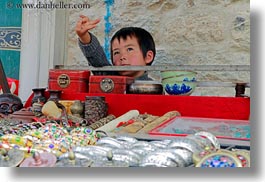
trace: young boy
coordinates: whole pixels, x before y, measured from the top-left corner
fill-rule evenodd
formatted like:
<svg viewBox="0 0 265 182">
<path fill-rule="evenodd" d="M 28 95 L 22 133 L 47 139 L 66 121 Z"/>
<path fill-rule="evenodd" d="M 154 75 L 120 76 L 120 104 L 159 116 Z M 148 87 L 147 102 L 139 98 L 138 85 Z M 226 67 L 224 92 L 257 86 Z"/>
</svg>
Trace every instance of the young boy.
<svg viewBox="0 0 265 182">
<path fill-rule="evenodd" d="M 154 59 L 156 53 L 154 41 L 150 33 L 145 30 L 141 28 L 135 27 L 127 27 L 121 29 L 115 33 L 111 40 L 111 58 L 113 66 L 142 66 L 151 65 Z M 102 47 L 97 39 L 89 30 L 93 29 L 101 21 L 98 19 L 94 20 L 90 20 L 88 17 L 81 15 L 75 29 L 79 39 L 78 43 L 84 55 L 87 59 L 89 64 L 95 67 L 109 66 L 111 65 L 108 61 Z M 107 72 L 102 74 L 107 74 L 127 76 L 133 77 L 138 80 L 151 80 L 145 71 L 120 71 L 118 72 Z M 101 73 L 99 72 L 94 72 L 95 76 Z"/>
</svg>

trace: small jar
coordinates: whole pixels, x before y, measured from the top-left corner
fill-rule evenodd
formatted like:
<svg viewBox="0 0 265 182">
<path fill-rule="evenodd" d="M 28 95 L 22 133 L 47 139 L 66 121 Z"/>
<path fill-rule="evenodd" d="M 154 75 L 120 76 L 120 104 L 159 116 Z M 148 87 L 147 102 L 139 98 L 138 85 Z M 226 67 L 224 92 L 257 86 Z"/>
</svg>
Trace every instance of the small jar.
<svg viewBox="0 0 265 182">
<path fill-rule="evenodd" d="M 57 102 L 60 100 L 60 95 L 61 97 L 62 90 L 48 90 L 49 94 L 50 92 L 50 96 L 48 100 L 48 101 L 52 101 Z"/>
<path fill-rule="evenodd" d="M 97 96 L 86 96 L 85 105 L 85 118 L 88 122 L 88 124 L 91 124 L 107 116 L 108 111 L 108 107 L 106 102 L 105 101 L 105 97 Z"/>
<path fill-rule="evenodd" d="M 32 99 L 31 104 L 32 105 L 35 103 L 40 103 L 44 104 L 46 101 L 46 96 L 45 98 L 44 93 L 46 89 L 47 88 L 34 88 L 33 90 L 32 88 L 33 94 L 34 94 Z"/>
<path fill-rule="evenodd" d="M 75 100 L 73 104 L 71 105 L 70 110 L 73 116 L 80 117 L 78 118 L 83 118 L 84 107 L 81 101 L 79 100 Z"/>
</svg>

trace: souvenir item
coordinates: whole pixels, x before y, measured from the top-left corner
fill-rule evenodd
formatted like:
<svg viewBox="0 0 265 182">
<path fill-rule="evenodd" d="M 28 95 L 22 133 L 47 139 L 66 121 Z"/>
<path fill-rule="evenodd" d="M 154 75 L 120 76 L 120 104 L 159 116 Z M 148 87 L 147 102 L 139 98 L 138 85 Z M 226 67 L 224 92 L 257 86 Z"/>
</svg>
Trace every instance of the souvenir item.
<svg viewBox="0 0 265 182">
<path fill-rule="evenodd" d="M 88 84 L 90 73 L 90 71 L 84 70 L 72 70 L 54 69 L 50 69 L 49 72 L 49 77 L 48 86 L 49 90 L 62 90 L 62 92 L 67 93 L 83 93 L 88 92 Z"/>
<path fill-rule="evenodd" d="M 185 136 L 193 134 L 208 138 L 212 143 L 215 148 L 221 148 L 216 142 L 215 135 L 217 139 L 218 138 L 249 141 L 251 137 L 250 134 L 250 124 L 249 120 L 229 119 L 216 118 L 196 117 L 181 116 L 177 116 L 152 129 L 148 134 L 155 135 L 181 136 Z M 214 139 L 212 136 L 210 135 L 214 135 Z"/>
<path fill-rule="evenodd" d="M 144 167 L 149 167 L 147 166 L 154 167 L 184 167 L 185 163 L 184 159 L 179 155 L 171 152 L 167 152 L 163 150 L 164 151 L 156 151 L 146 155 L 141 161 L 141 162 L 139 166 Z"/>
<path fill-rule="evenodd" d="M 84 109 L 84 105 L 82 104 L 80 100 L 75 100 L 71 106 L 70 105 L 70 110 L 73 116 L 80 117 L 78 118 L 83 118 Z"/>
<path fill-rule="evenodd" d="M 209 132 L 204 131 L 200 131 L 200 132 L 195 133 L 195 135 L 205 137 L 210 141 L 211 141 L 212 145 L 216 148 L 214 149 L 220 149 L 220 144 L 216 137 L 211 133 Z"/>
<path fill-rule="evenodd" d="M 240 161 L 241 161 L 242 165 L 242 167 L 248 167 L 252 166 L 250 164 L 250 151 L 241 149 L 232 149 L 232 152 L 235 153 L 235 154 Z"/>
<path fill-rule="evenodd" d="M 8 84 L 7 80 L 2 63 L 1 58 L 0 61 L 0 86 L 2 86 L 3 93 L 1 94 L 0 95 L 0 113 L 7 115 L 19 110 L 23 107 L 23 105 L 21 99 L 17 96 L 13 94 L 11 94 Z"/>
<path fill-rule="evenodd" d="M 161 81 L 163 85 L 165 93 L 171 95 L 191 95 L 194 90 L 195 90 L 196 84 L 196 72 L 188 71 L 162 71 L 161 74 Z"/>
<path fill-rule="evenodd" d="M 71 115 L 72 114 L 70 108 L 71 106 L 74 102 L 74 100 L 59 100 L 58 102 L 64 106 L 66 110 L 67 115 Z"/>
<path fill-rule="evenodd" d="M 230 152 L 222 150 L 218 150 L 217 152 L 210 153 L 209 155 L 205 155 L 195 166 L 196 167 L 200 167 L 204 168 L 209 167 L 214 167 L 218 168 L 225 167 L 233 168 L 238 167 L 242 167 L 242 163 L 241 162 L 237 157 L 236 155 Z"/>
<path fill-rule="evenodd" d="M 139 165 L 141 158 L 138 154 L 128 149 L 113 149 L 112 152 L 113 154 L 112 161 L 126 161 L 129 165 L 131 167 L 135 167 L 139 166 Z"/>
<path fill-rule="evenodd" d="M 16 149 L 11 149 L 7 151 L 8 150 L 2 149 L 1 148 L 0 163 L 0 167 L 15 167 L 17 166 L 23 161 L 24 157 L 24 152 L 21 151 Z"/>
<path fill-rule="evenodd" d="M 108 116 L 101 119 L 89 125 L 89 127 L 95 130 L 102 126 L 103 126 L 116 118 L 114 115 L 111 114 L 109 115 Z"/>
<path fill-rule="evenodd" d="M 33 102 L 31 109 L 33 113 L 36 117 L 39 117 L 43 115 L 42 110 L 43 104 L 39 102 L 35 102 L 34 104 Z"/>
<path fill-rule="evenodd" d="M 9 118 L 15 120 L 20 121 L 24 123 L 33 122 L 35 117 L 35 116 L 32 111 L 29 110 L 25 108 L 22 108 L 21 110 L 14 112 L 11 114 L 10 114 Z"/>
<path fill-rule="evenodd" d="M 127 161 L 117 160 L 119 161 L 113 160 L 101 160 L 97 161 L 94 161 L 91 165 L 90 167 L 129 167 L 129 163 Z"/>
<path fill-rule="evenodd" d="M 43 114 L 44 115 L 48 117 L 57 119 L 61 117 L 62 116 L 62 112 L 54 101 L 50 101 L 46 102 L 43 106 L 41 111 Z"/>
<path fill-rule="evenodd" d="M 132 77 L 122 76 L 90 76 L 89 83 L 89 93 L 108 93 L 125 94 L 126 92 L 126 87 L 130 84 L 134 82 L 134 80 Z"/>
<path fill-rule="evenodd" d="M 216 150 L 216 149 L 213 145 L 211 141 L 207 138 L 202 136 L 191 134 L 192 135 L 187 135 L 186 138 L 189 138 L 197 142 L 201 147 L 202 148 L 205 150 Z"/>
<path fill-rule="evenodd" d="M 178 138 L 173 141 L 169 144 L 169 148 L 175 149 L 178 148 L 183 148 L 193 153 L 198 153 L 202 151 L 203 151 L 203 147 L 202 149 L 201 146 L 195 141 L 189 138 L 183 137 L 185 138 Z"/>
<path fill-rule="evenodd" d="M 132 137 L 126 136 L 117 136 L 115 139 L 122 142 L 127 142 L 133 144 L 137 142 L 138 140 Z"/>
<path fill-rule="evenodd" d="M 118 148 L 120 149 L 124 147 L 122 144 L 122 143 L 115 139 L 110 137 L 102 137 L 104 138 L 100 138 L 96 143 L 96 145 L 101 146 L 113 148 Z"/>
<path fill-rule="evenodd" d="M 0 113 L 4 114 L 6 115 L 11 114 L 16 111 L 18 111 L 23 108 L 23 105 L 21 99 L 15 95 L 8 93 L 2 93 L 4 94 L 0 94 Z"/>
<path fill-rule="evenodd" d="M 163 87 L 161 83 L 159 83 L 152 81 L 135 81 L 135 82 L 128 85 L 126 91 L 127 94 L 163 94 Z"/>
<path fill-rule="evenodd" d="M 82 154 L 86 156 L 87 156 L 95 161 L 96 160 L 100 160 L 104 158 L 109 159 L 107 160 L 112 160 L 113 156 L 112 149 L 108 147 L 99 146 L 93 145 L 89 145 L 91 146 L 86 146 L 82 147 L 78 146 L 77 147 L 73 147 L 73 152 Z"/>
<path fill-rule="evenodd" d="M 93 162 L 92 160 L 85 156 L 81 154 L 77 153 L 75 155 L 75 153 L 71 151 L 71 152 L 64 154 L 60 157 L 58 162 L 56 163 L 55 167 L 90 167 Z"/>
<path fill-rule="evenodd" d="M 193 160 L 192 159 L 193 153 L 190 151 L 186 149 L 182 148 L 177 148 L 175 149 L 167 149 L 169 150 L 173 153 L 180 155 L 184 160 L 184 166 L 187 167 L 193 164 Z"/>
<path fill-rule="evenodd" d="M 94 145 L 100 137 L 100 134 L 99 134 L 94 130 L 88 127 L 76 127 L 70 132 L 70 136 L 67 136 L 66 139 L 67 139 L 66 142 L 67 142 L 69 146 L 81 146 Z"/>
<path fill-rule="evenodd" d="M 88 124 L 87 120 L 84 119 L 76 116 L 74 116 L 71 114 L 66 116 L 69 118 L 67 119 L 71 120 L 72 126 L 73 127 L 79 127 L 84 126 L 82 127 L 88 126 Z M 93 129 L 95 128 L 90 127 Z"/>
<path fill-rule="evenodd" d="M 109 132 L 115 129 L 118 123 L 120 123 L 122 121 L 127 121 L 133 118 L 133 117 L 137 117 L 139 115 L 139 111 L 137 110 L 131 110 L 113 120 L 102 126 L 95 130 L 100 130 L 105 132 Z"/>
<path fill-rule="evenodd" d="M 86 96 L 85 101 L 85 116 L 84 116 L 88 123 L 89 124 L 91 124 L 107 116 L 108 111 L 108 107 L 106 102 L 105 101 L 105 97 L 97 96 Z"/>
<path fill-rule="evenodd" d="M 31 101 L 31 105 L 33 105 L 35 103 L 39 103 L 43 105 L 46 101 L 47 100 L 45 96 L 44 97 L 44 93 L 46 89 L 47 88 L 35 88 L 31 90 L 33 91 L 33 97 Z"/>
<path fill-rule="evenodd" d="M 129 146 L 134 149 L 139 148 L 143 148 L 148 151 L 150 152 L 151 151 L 155 151 L 157 148 L 155 145 L 150 142 L 144 141 L 138 141 L 134 143 Z"/>
<path fill-rule="evenodd" d="M 57 102 L 59 101 L 61 96 L 62 90 L 48 90 L 48 91 L 50 95 L 50 96 L 48 100 L 48 101 L 52 101 Z"/>
<path fill-rule="evenodd" d="M 45 152 L 41 153 L 37 152 L 34 152 L 33 156 L 31 157 L 26 158 L 20 165 L 20 167 L 54 167 L 57 160 L 56 156 L 54 154 Z"/>
</svg>

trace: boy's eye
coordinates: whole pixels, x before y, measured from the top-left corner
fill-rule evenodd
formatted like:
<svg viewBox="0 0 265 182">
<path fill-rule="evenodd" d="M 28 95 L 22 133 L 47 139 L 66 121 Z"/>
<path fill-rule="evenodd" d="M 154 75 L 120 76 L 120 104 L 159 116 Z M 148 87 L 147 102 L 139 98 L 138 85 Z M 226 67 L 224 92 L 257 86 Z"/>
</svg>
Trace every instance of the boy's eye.
<svg viewBox="0 0 265 182">
<path fill-rule="evenodd" d="M 131 47 L 127 48 L 127 50 L 128 52 L 133 50 L 133 48 L 129 48 Z"/>
<path fill-rule="evenodd" d="M 114 55 L 118 55 L 120 53 L 118 51 L 114 51 L 113 54 Z"/>
</svg>

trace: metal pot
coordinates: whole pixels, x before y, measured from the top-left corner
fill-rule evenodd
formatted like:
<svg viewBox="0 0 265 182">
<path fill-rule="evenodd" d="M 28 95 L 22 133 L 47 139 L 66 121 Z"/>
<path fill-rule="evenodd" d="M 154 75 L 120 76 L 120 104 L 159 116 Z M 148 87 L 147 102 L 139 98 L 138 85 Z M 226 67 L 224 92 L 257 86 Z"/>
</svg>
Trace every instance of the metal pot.
<svg viewBox="0 0 265 182">
<path fill-rule="evenodd" d="M 135 82 L 127 86 L 126 91 L 127 94 L 163 94 L 163 87 L 161 83 L 153 81 L 135 81 Z"/>
</svg>

